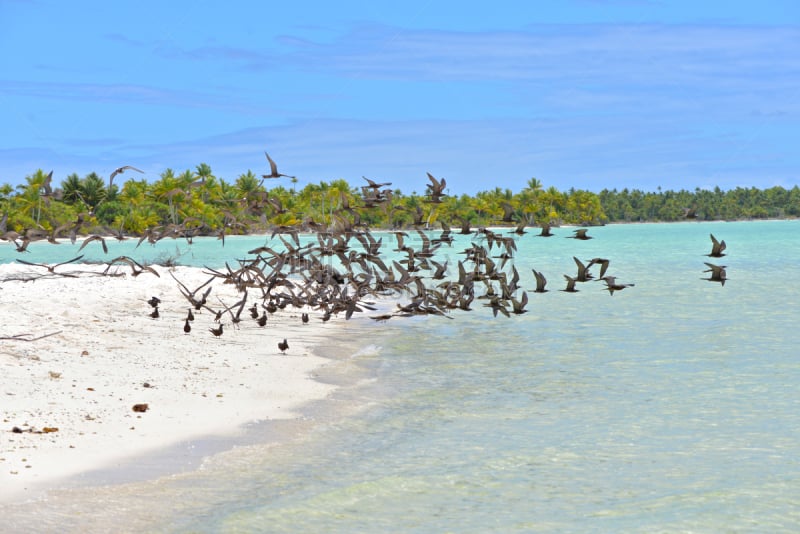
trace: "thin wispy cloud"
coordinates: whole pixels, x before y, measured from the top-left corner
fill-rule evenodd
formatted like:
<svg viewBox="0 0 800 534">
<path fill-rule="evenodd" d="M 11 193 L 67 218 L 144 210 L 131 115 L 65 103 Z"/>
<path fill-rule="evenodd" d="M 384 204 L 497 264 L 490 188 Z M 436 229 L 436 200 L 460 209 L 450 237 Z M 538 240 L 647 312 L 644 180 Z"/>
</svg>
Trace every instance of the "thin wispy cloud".
<svg viewBox="0 0 800 534">
<path fill-rule="evenodd" d="M 142 104 L 152 106 L 171 106 L 185 108 L 205 108 L 212 107 L 242 113 L 251 113 L 255 110 L 266 110 L 270 108 L 239 98 L 232 98 L 230 93 L 185 91 L 185 89 L 168 89 L 137 84 L 110 83 L 108 84 L 94 83 L 45 82 L 10 80 L 0 80 L 0 91 L 7 96 L 35 97 L 60 101 L 72 101 L 123 105 Z"/>
<path fill-rule="evenodd" d="M 767 185 L 796 181 L 800 158 L 793 144 L 800 108 L 800 29 L 768 2 L 757 10 L 731 6 L 728 23 L 701 22 L 717 12 L 710 7 L 696 9 L 643 0 L 572 0 L 566 5 L 486 13 L 454 12 L 435 4 L 365 11 L 348 5 L 314 11 L 291 5 L 252 8 L 249 21 L 201 5 L 191 12 L 164 5 L 146 16 L 133 9 L 111 20 L 89 16 L 48 26 L 62 48 L 30 46 L 29 61 L 6 55 L 0 81 L 0 105 L 10 112 L 1 138 L 6 173 L 26 175 L 41 167 L 103 173 L 122 164 L 135 164 L 153 178 L 167 167 L 183 170 L 204 162 L 226 179 L 263 168 L 266 148 L 284 170 L 308 182 L 342 177 L 357 183 L 362 175 L 390 180 L 409 190 L 429 172 L 447 177 L 454 192 L 473 192 L 492 184 L 521 188 L 531 176 L 561 188 L 664 187 Z M 69 36 L 62 28 L 104 28 L 97 36 L 85 31 Z M 50 7 L 65 19 L 73 12 L 54 2 Z M 425 11 L 425 17 L 409 16 L 409 10 Z"/>
</svg>

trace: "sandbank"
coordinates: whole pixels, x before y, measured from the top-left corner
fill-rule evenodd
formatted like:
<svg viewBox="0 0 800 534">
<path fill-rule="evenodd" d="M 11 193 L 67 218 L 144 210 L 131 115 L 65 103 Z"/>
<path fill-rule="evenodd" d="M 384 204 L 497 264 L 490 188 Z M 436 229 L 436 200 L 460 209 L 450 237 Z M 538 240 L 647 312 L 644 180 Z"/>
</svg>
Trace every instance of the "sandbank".
<svg viewBox="0 0 800 534">
<path fill-rule="evenodd" d="M 76 474 L 123 465 L 134 457 L 207 436 L 236 434 L 248 422 L 296 418 L 302 405 L 327 397 L 336 387 L 314 380 L 314 372 L 332 361 L 313 354 L 311 349 L 335 329 L 336 320 L 303 325 L 299 312 L 288 307 L 270 316 L 265 327 L 259 327 L 246 309 L 237 329 L 225 313 L 223 335 L 215 338 L 208 329 L 218 326 L 209 310 L 196 311 L 190 334 L 182 331 L 189 306 L 169 270 L 191 290 L 211 278 L 199 268 L 154 266 L 160 277 L 145 273 L 134 278 L 123 264 L 117 271 L 125 276 L 100 276 L 106 265 L 62 265 L 52 274 L 42 267 L 8 264 L 0 266 L 0 299 L 4 312 L 0 344 L 0 503 L 29 499 Z M 233 286 L 215 279 L 208 303 L 214 310 L 222 307 L 219 298 L 229 307 L 241 298 Z M 160 299 L 158 319 L 150 316 L 153 309 L 147 302 L 153 295 Z M 291 347 L 283 355 L 277 345 L 286 337 Z M 146 411 L 134 411 L 134 405 L 146 405 Z M 76 277 L 65 277 L 57 273 L 76 273 Z"/>
</svg>

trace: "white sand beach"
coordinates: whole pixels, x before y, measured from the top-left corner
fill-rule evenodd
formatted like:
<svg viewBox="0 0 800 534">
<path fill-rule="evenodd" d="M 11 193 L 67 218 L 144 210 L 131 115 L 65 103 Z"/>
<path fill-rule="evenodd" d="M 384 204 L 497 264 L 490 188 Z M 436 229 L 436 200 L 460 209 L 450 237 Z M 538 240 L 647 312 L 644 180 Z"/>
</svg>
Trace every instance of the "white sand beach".
<svg viewBox="0 0 800 534">
<path fill-rule="evenodd" d="M 202 436 L 234 434 L 247 422 L 297 417 L 297 406 L 326 397 L 335 387 L 314 380 L 313 372 L 331 361 L 311 354 L 310 346 L 323 339 L 335 321 L 302 325 L 299 312 L 287 308 L 269 317 L 266 327 L 259 327 L 245 309 L 237 329 L 226 312 L 224 335 L 215 338 L 208 329 L 217 325 L 209 310 L 196 311 L 190 334 L 182 330 L 189 305 L 165 267 L 155 267 L 161 277 L 146 273 L 133 278 L 125 265 L 118 267 L 126 276 L 98 276 L 106 266 L 61 265 L 55 273 L 81 272 L 76 278 L 53 275 L 42 267 L 13 264 L 0 266 L 0 299 L 3 311 L 0 346 L 0 503 L 28 499 L 73 475 L 100 468 L 112 468 L 129 458 Z M 208 305 L 220 309 L 220 299 L 230 306 L 240 299 L 233 286 L 215 279 Z M 210 278 L 200 268 L 175 267 L 171 272 L 191 290 Z M 158 318 L 152 318 L 148 299 L 155 296 L 161 300 Z M 291 347 L 283 355 L 276 345 L 286 337 Z M 134 405 L 147 405 L 146 411 L 134 411 Z"/>
</svg>

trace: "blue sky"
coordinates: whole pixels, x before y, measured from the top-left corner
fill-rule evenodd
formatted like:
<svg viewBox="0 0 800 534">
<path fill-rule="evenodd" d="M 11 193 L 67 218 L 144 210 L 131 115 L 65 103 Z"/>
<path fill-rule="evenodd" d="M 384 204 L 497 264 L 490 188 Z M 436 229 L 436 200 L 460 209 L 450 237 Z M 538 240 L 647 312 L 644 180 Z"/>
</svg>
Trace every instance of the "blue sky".
<svg viewBox="0 0 800 534">
<path fill-rule="evenodd" d="M 167 167 L 179 172 L 207 162 L 217 176 L 233 182 L 243 171 L 267 172 L 264 150 L 268 150 L 282 172 L 298 176 L 298 185 L 341 178 L 359 186 L 362 176 L 391 183 L 406 192 L 425 190 L 426 172 L 447 179 L 451 193 L 471 193 L 496 187 L 520 190 L 532 176 L 549 186 L 599 191 L 605 188 L 674 189 L 792 186 L 800 182 L 800 101 L 800 2 L 789 0 L 736 1 L 624 0 L 500 1 L 489 3 L 439 1 L 373 2 L 216 2 L 0 0 L 0 183 L 19 184 L 36 169 L 53 170 L 56 184 L 72 172 L 107 175 L 120 165 L 135 165 L 154 181 Z"/>
</svg>

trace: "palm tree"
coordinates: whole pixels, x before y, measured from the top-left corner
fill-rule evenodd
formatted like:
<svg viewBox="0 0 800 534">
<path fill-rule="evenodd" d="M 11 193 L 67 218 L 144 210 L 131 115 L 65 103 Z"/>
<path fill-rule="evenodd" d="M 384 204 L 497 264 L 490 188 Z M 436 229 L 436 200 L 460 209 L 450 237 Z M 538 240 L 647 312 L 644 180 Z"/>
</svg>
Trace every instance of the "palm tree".
<svg viewBox="0 0 800 534">
<path fill-rule="evenodd" d="M 91 172 L 82 179 L 80 189 L 80 196 L 84 203 L 93 211 L 99 203 L 106 199 L 107 195 L 107 192 L 104 180 L 98 176 L 95 172 Z"/>
</svg>

